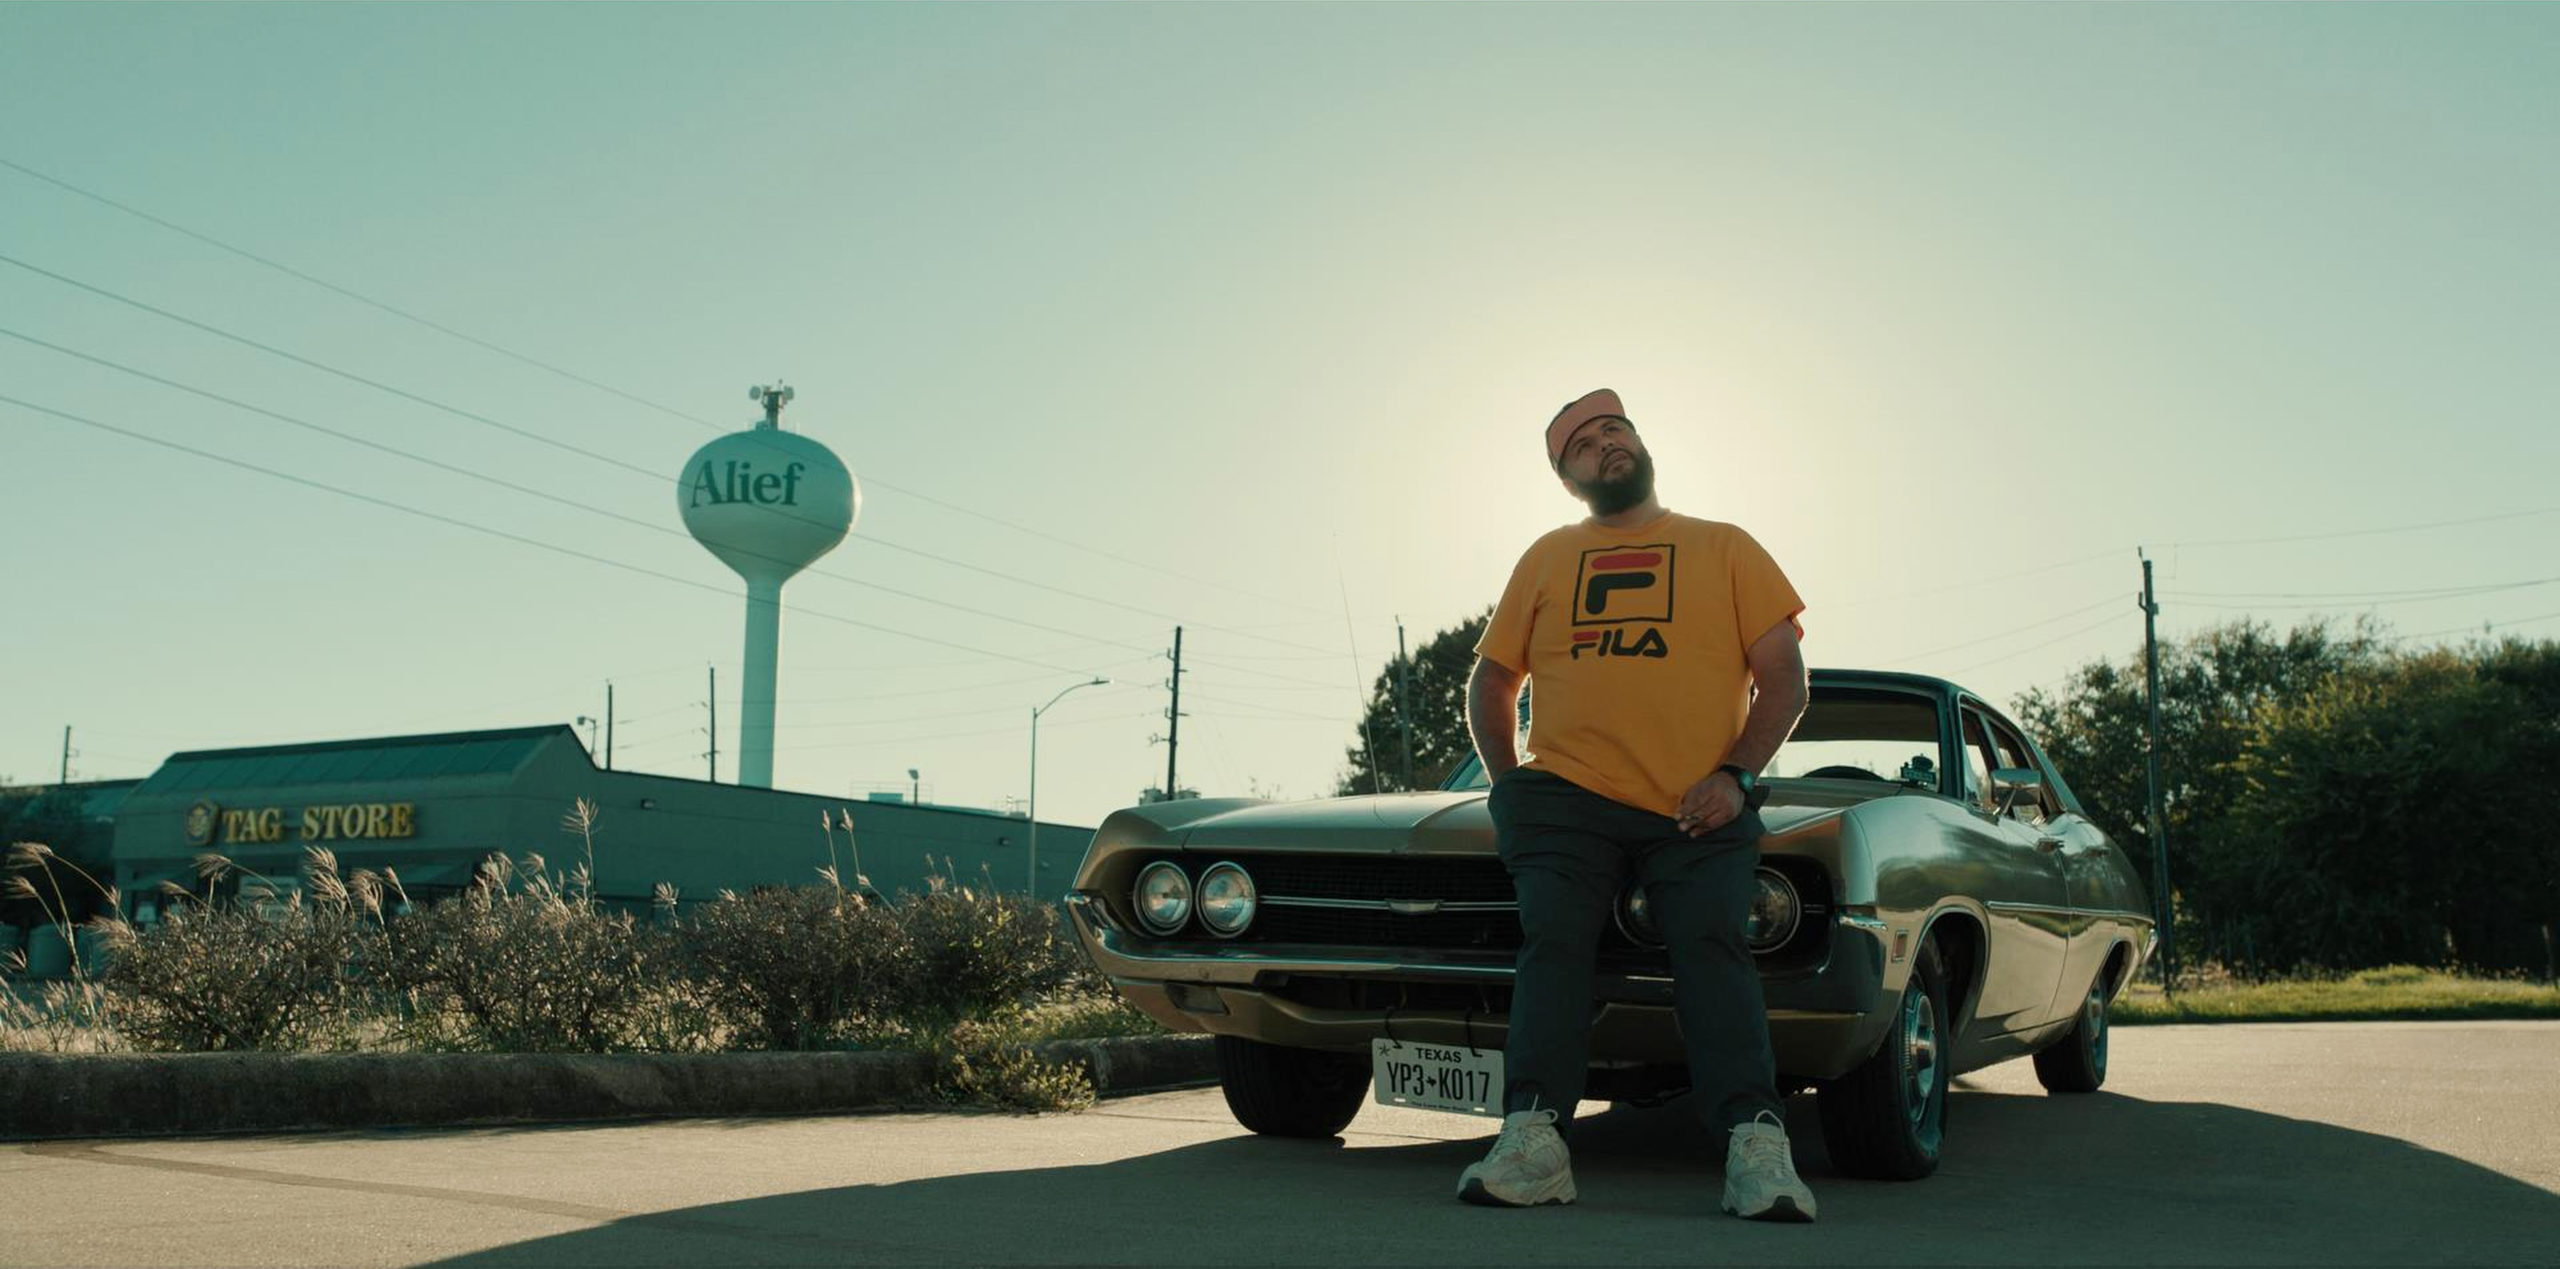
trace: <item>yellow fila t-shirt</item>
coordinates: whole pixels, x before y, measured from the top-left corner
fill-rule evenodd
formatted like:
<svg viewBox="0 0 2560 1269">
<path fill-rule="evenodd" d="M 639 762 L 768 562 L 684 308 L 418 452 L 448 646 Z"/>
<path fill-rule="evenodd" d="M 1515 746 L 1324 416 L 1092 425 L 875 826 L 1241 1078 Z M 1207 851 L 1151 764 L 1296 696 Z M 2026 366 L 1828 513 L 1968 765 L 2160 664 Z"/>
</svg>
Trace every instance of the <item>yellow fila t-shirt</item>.
<svg viewBox="0 0 2560 1269">
<path fill-rule="evenodd" d="M 1550 531 L 1535 542 L 1519 561 L 1476 649 L 1479 655 L 1530 677 L 1532 696 L 1528 765 L 1627 805 L 1671 816 L 1687 789 L 1724 762 L 1746 719 L 1751 691 L 1746 649 L 1782 621 L 1794 621 L 1805 605 L 1768 553 L 1741 528 L 1667 512 L 1643 526 L 1616 530 L 1587 521 Z"/>
</svg>

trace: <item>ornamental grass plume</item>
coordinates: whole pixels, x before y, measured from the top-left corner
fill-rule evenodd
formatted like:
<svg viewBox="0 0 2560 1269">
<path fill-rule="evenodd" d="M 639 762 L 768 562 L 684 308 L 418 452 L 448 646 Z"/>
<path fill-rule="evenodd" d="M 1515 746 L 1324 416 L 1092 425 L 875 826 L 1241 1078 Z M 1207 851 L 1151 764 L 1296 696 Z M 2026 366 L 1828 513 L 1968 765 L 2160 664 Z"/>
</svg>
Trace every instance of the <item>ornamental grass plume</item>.
<svg viewBox="0 0 2560 1269">
<path fill-rule="evenodd" d="M 580 836 L 585 856 L 582 866 L 573 874 L 573 882 L 579 886 L 583 900 L 591 908 L 594 903 L 594 829 L 599 820 L 598 804 L 583 796 L 573 801 L 571 810 L 562 817 L 562 831 Z"/>
<path fill-rule="evenodd" d="M 70 952 L 69 980 L 41 984 L 25 994 L 7 979 L 24 974 L 30 966 L 26 954 L 13 950 L 0 960 L 0 1049 L 24 1049 L 63 1052 L 113 1047 L 112 1003 L 91 976 L 81 954 L 77 911 L 56 869 L 57 864 L 93 890 L 109 915 L 116 911 L 121 899 L 115 888 L 39 841 L 12 842 L 0 861 L 10 874 L 0 882 L 0 895 L 33 903 Z M 97 918 L 86 926 L 104 940 L 106 918 Z M 40 888 L 30 871 L 44 878 Z"/>
</svg>

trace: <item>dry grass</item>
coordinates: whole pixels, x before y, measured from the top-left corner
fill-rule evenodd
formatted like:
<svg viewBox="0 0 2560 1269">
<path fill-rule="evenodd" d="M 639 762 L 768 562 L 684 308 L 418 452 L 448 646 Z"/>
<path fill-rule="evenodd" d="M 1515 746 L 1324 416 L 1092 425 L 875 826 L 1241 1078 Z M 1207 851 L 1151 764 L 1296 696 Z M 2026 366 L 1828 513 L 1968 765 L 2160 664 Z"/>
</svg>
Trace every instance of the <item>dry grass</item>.
<svg viewBox="0 0 2560 1269">
<path fill-rule="evenodd" d="M 87 981 L 23 982 L 0 978 L 0 1051 L 36 1052 L 61 1054 L 123 1052 L 129 1048 L 118 1031 L 108 1022 L 109 998 L 102 987 Z"/>
</svg>

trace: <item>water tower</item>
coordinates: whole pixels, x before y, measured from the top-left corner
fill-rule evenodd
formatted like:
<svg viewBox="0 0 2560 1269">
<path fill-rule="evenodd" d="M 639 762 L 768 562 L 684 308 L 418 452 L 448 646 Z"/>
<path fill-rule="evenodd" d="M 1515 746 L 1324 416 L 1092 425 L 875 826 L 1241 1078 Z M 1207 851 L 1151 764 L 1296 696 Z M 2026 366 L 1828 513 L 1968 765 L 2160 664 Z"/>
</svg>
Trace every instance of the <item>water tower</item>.
<svg viewBox="0 0 2560 1269">
<path fill-rule="evenodd" d="M 763 405 L 766 416 L 751 429 L 714 439 L 689 458 L 676 490 L 685 525 L 694 538 L 744 579 L 747 593 L 738 771 L 740 785 L 771 788 L 782 587 L 788 579 L 844 540 L 859 510 L 859 490 L 848 468 L 822 444 L 779 427 L 781 409 L 796 393 L 778 383 L 750 389 L 750 397 Z"/>
</svg>

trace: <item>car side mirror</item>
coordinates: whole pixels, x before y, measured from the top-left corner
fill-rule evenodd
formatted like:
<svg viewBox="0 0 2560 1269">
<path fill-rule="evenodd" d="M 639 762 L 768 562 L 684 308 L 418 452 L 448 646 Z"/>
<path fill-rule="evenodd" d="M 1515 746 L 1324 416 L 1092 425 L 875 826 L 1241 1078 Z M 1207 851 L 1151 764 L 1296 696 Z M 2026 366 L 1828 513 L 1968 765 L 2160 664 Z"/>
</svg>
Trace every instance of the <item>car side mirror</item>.
<svg viewBox="0 0 2560 1269">
<path fill-rule="evenodd" d="M 2000 791 L 1999 814 L 2005 816 L 2013 814 L 2018 803 L 2041 791 L 2046 783 L 2041 771 L 2031 768 L 2002 768 L 1994 771 L 1991 776 L 1993 788 Z"/>
</svg>

